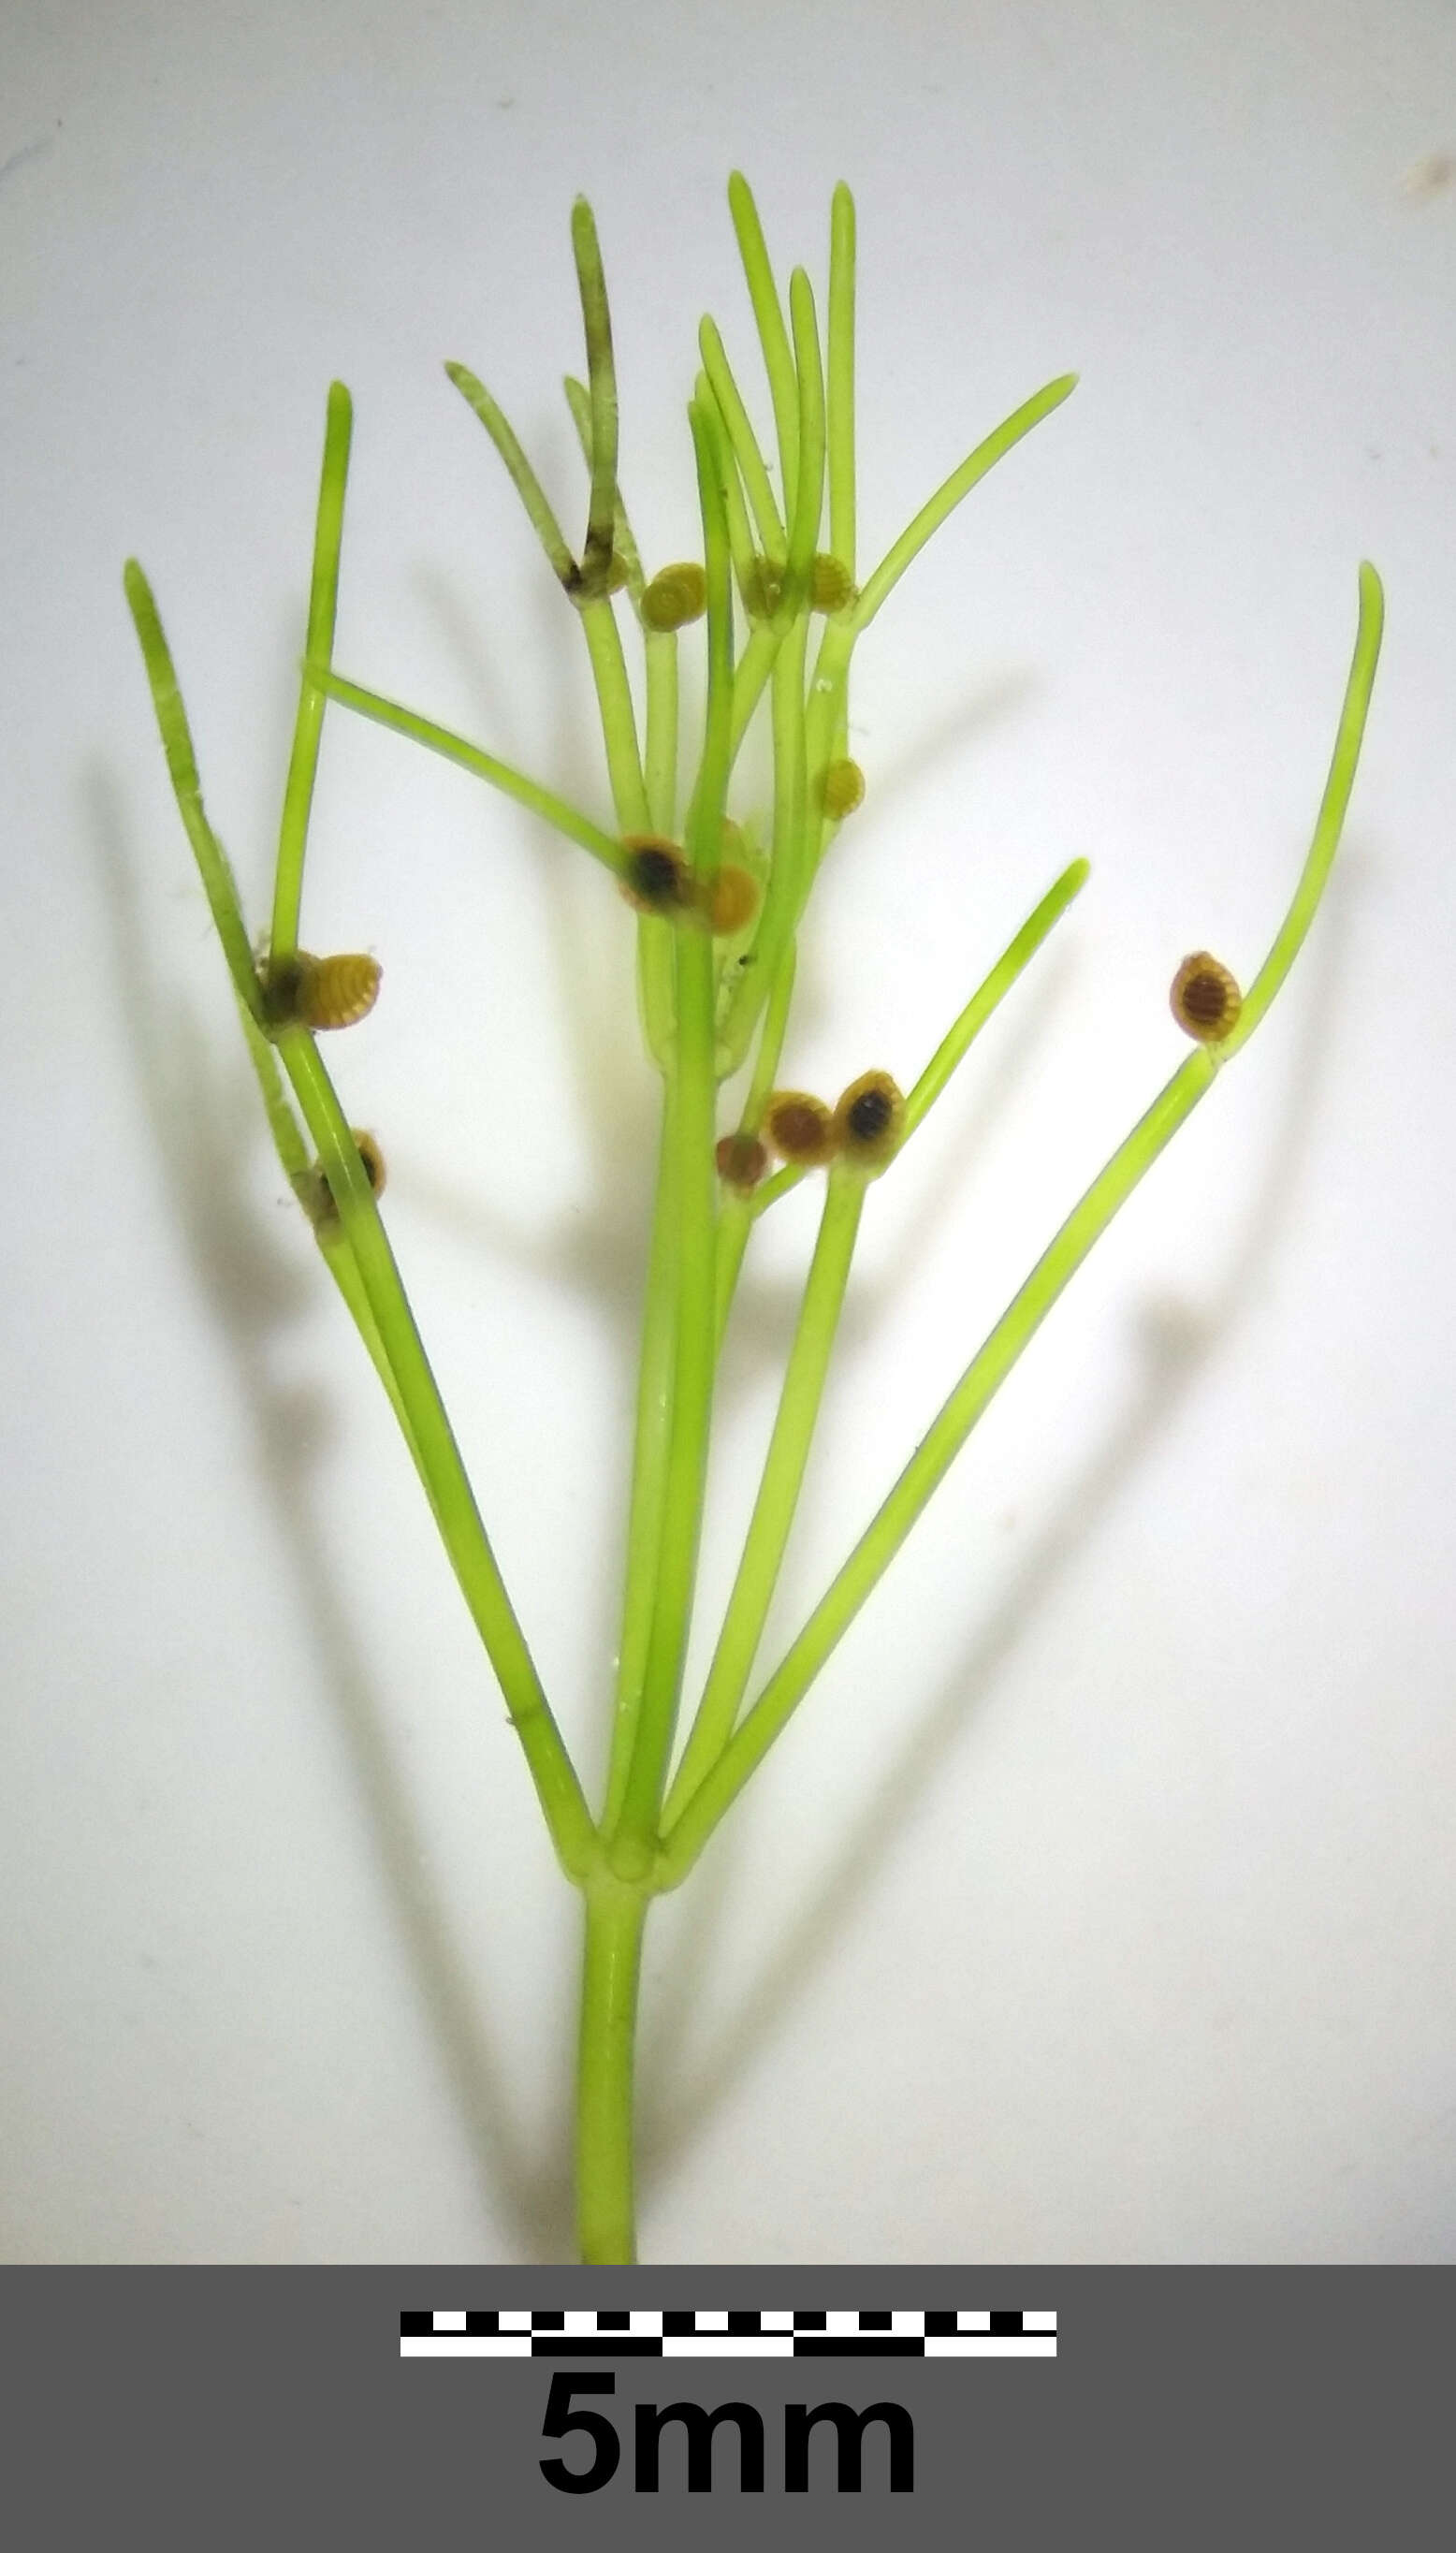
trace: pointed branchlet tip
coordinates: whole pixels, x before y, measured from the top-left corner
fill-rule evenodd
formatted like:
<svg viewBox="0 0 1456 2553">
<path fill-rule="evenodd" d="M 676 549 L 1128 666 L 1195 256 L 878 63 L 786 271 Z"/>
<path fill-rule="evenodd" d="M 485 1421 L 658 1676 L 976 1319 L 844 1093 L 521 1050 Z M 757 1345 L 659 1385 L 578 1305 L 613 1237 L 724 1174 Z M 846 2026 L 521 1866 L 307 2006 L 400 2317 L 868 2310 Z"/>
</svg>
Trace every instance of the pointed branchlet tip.
<svg viewBox="0 0 1456 2553">
<path fill-rule="evenodd" d="M 889 1074 L 876 1068 L 858 1076 L 840 1095 L 833 1114 L 837 1155 L 845 1165 L 868 1176 L 878 1175 L 893 1158 L 902 1139 L 905 1103 L 901 1091 Z"/>
<path fill-rule="evenodd" d="M 757 909 L 760 888 L 746 869 L 730 863 L 721 867 L 712 882 L 699 881 L 680 846 L 667 837 L 653 834 L 632 834 L 621 837 L 627 856 L 620 878 L 622 892 L 635 909 L 658 918 L 686 923 L 724 939 L 743 931 Z"/>
<path fill-rule="evenodd" d="M 291 1183 L 295 1196 L 320 1240 L 330 1238 L 341 1226 L 336 1202 L 322 1167 L 316 1164 L 292 1176 Z M 386 1186 L 387 1174 L 383 1153 L 376 1137 L 367 1129 L 350 1129 L 361 1164 L 373 1195 L 378 1198 Z"/>
<path fill-rule="evenodd" d="M 264 967 L 262 979 L 263 1008 L 266 1022 L 272 1030 L 300 1026 L 315 1032 L 351 1027 L 368 1016 L 378 997 L 383 970 L 378 960 L 365 952 L 347 952 L 320 958 L 300 949 Z"/>
<path fill-rule="evenodd" d="M 1216 1045 L 1228 1037 L 1236 1026 L 1242 1009 L 1243 996 L 1235 977 L 1223 963 L 1207 951 L 1196 951 L 1184 958 L 1176 975 L 1170 993 L 1171 1009 L 1178 1025 L 1189 1037 L 1204 1045 Z"/>
<path fill-rule="evenodd" d="M 786 1162 L 806 1168 L 828 1164 L 836 1152 L 838 1140 L 833 1112 L 821 1098 L 803 1091 L 783 1090 L 771 1094 L 764 1113 L 763 1130 L 769 1144 Z"/>
<path fill-rule="evenodd" d="M 719 1174 L 725 1184 L 738 1194 L 746 1196 L 760 1183 L 767 1169 L 768 1153 L 761 1139 L 740 1132 L 725 1135 L 716 1146 L 716 1163 Z"/>
</svg>

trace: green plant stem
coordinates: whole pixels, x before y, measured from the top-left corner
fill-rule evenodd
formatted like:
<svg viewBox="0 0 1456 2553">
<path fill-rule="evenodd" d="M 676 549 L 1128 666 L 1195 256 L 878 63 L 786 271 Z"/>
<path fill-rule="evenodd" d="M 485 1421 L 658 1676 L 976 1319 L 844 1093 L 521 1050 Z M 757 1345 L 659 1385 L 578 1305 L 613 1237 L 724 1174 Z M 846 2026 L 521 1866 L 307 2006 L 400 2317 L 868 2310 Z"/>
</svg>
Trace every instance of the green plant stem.
<svg viewBox="0 0 1456 2553">
<path fill-rule="evenodd" d="M 785 624 L 761 621 L 754 623 L 735 669 L 733 709 L 731 730 L 731 753 L 735 757 L 759 701 L 771 677 L 785 630 Z"/>
<path fill-rule="evenodd" d="M 827 372 L 827 440 L 831 552 L 854 578 L 856 526 L 854 411 L 855 214 L 853 197 L 842 181 L 835 186 L 832 200 Z"/>
<path fill-rule="evenodd" d="M 170 653 L 152 591 L 139 562 L 132 558 L 124 565 L 124 590 L 138 637 L 173 792 L 236 993 L 247 1014 L 262 1033 L 265 1027 L 262 991 L 238 892 L 223 845 L 210 825 L 205 812 L 192 742 Z"/>
<path fill-rule="evenodd" d="M 644 639 L 646 697 L 644 773 L 649 830 L 671 839 L 676 823 L 678 734 L 678 638 L 674 631 L 646 631 Z"/>
<path fill-rule="evenodd" d="M 705 934 L 677 934 L 678 1049 L 669 1072 L 675 1136 L 677 1308 L 666 1467 L 651 1624 L 630 1761 L 612 1842 L 612 1867 L 623 1879 L 640 1880 L 650 1870 L 663 1774 L 672 1739 L 700 1538 L 714 1371 L 715 1247 L 714 1077 L 712 1066 L 712 954 Z"/>
<path fill-rule="evenodd" d="M 319 755 L 326 696 L 316 674 L 331 658 L 335 630 L 340 558 L 352 426 L 352 405 L 346 386 L 336 381 L 328 392 L 325 441 L 316 518 L 305 654 L 280 824 L 269 951 L 274 963 L 296 951 L 305 846 Z"/>
<path fill-rule="evenodd" d="M 663 1810 L 662 1832 L 666 1836 L 730 1736 L 756 1655 L 797 1507 L 840 1313 L 865 1193 L 865 1179 L 837 1163 L 828 1179 L 819 1235 L 806 1284 L 767 1456 L 740 1562 L 699 1710 Z"/>
<path fill-rule="evenodd" d="M 680 1286 L 681 1214 L 676 1183 L 680 1147 L 675 1112 L 676 1079 L 670 1074 L 664 1081 L 658 1163 L 640 1342 L 624 1584 L 616 1684 L 616 1700 L 603 1831 L 611 1834 L 619 1817 L 636 1734 L 653 1616 L 666 1492 Z"/>
<path fill-rule="evenodd" d="M 806 791 L 804 684 L 809 615 L 800 610 L 781 637 L 772 664 L 771 705 L 773 759 L 772 858 L 764 904 L 754 943 L 754 964 L 731 990 L 718 1031 L 720 1070 L 725 1078 L 740 1067 L 786 950 L 793 945 L 806 892 Z"/>
<path fill-rule="evenodd" d="M 466 366 L 450 361 L 444 371 L 488 432 L 508 474 L 555 576 L 570 594 L 578 572 L 559 522 L 510 425 L 488 389 Z"/>
<path fill-rule="evenodd" d="M 1221 1047 L 1200 1047 L 1189 1054 L 1078 1202 L 949 1397 L 864 1534 L 676 1824 L 659 1856 L 655 1878 L 662 1889 L 680 1884 L 716 1827 L 751 1776 L 906 1538 L 988 1403 L 1069 1279 L 1126 1199 L 1211 1085 L 1221 1063 L 1242 1042 L 1236 1031 Z M 1384 601 L 1377 572 L 1366 562 L 1360 570 L 1359 625 L 1331 764 L 1310 847 L 1291 902 L 1252 992 L 1262 996 L 1255 1024 L 1287 974 L 1318 905 L 1337 846 L 1356 770 L 1380 647 Z"/>
<path fill-rule="evenodd" d="M 625 586 L 634 606 L 639 606 L 645 583 L 639 554 L 618 486 L 616 492 L 613 532 L 613 557 L 625 570 Z M 591 395 L 586 386 L 572 376 L 566 376 L 563 387 L 588 472 L 592 472 L 594 435 Z"/>
<path fill-rule="evenodd" d="M 785 554 L 785 531 L 763 458 L 717 326 L 710 317 L 701 322 L 699 342 L 705 372 L 718 405 L 764 554 L 779 561 Z"/>
<path fill-rule="evenodd" d="M 559 796 L 444 726 L 328 670 L 312 668 L 319 690 L 352 711 L 416 742 L 479 777 L 525 808 L 590 854 L 619 878 L 627 862 L 621 843 Z"/>
<path fill-rule="evenodd" d="M 973 1042 L 1086 881 L 1091 869 L 1084 858 L 1070 862 L 1028 918 L 952 1025 L 906 1097 L 901 1143 L 907 1142 L 946 1087 Z"/>
<path fill-rule="evenodd" d="M 700 1542 L 716 1356 L 715 1011 L 717 978 L 709 934 L 684 928 L 675 934 L 676 1035 L 669 1066 L 678 1228 L 677 1298 L 672 1398 L 655 1604 L 630 1761 L 610 1848 L 612 1867 L 624 1880 L 641 1880 L 652 1866 L 661 1796 L 672 1742 Z M 708 595 L 708 691 L 703 761 L 690 812 L 686 849 L 697 880 L 711 887 L 721 850 L 729 751 L 732 682 L 730 576 L 724 482 L 726 471 L 716 411 L 696 401 L 690 409 L 703 517 Z"/>
<path fill-rule="evenodd" d="M 290 1184 L 310 1170 L 311 1159 L 303 1132 L 285 1091 L 275 1046 L 257 1028 L 245 1007 L 240 1004 L 240 1016 L 250 1058 L 260 1090 L 271 1135 L 279 1162 Z"/>
<path fill-rule="evenodd" d="M 765 1009 L 749 1087 L 740 1114 L 737 1132 L 748 1139 L 757 1135 L 766 1103 L 776 1081 L 796 973 L 796 945 L 790 941 L 780 954 Z M 716 1336 L 720 1352 L 754 1215 L 757 1190 L 746 1195 L 728 1188 L 721 1203 L 718 1234 Z"/>
<path fill-rule="evenodd" d="M 1310 848 L 1290 906 L 1267 957 L 1245 995 L 1238 1020 L 1217 1051 L 1221 1061 L 1233 1056 L 1255 1031 L 1287 977 L 1316 912 L 1337 849 L 1358 766 L 1383 636 L 1385 596 L 1376 568 L 1367 560 L 1359 568 L 1359 618 L 1354 654 L 1329 770 Z"/>
<path fill-rule="evenodd" d="M 325 1264 L 362 1338 L 408 1446 L 419 1477 L 433 1509 L 433 1492 L 419 1455 L 408 1412 L 388 1358 L 341 1218 L 328 1227 L 314 1223 L 315 1237 Z M 279 1162 L 294 1190 L 316 1173 L 308 1146 L 285 1091 L 275 1046 L 263 1037 L 240 1004 L 245 1036 Z"/>
<path fill-rule="evenodd" d="M 437 1523 L 443 1533 L 431 1476 L 421 1454 L 408 1406 L 399 1388 L 353 1253 L 340 1222 L 336 1229 L 316 1235 L 321 1255 L 361 1338 L 392 1409 Z"/>
<path fill-rule="evenodd" d="M 1070 394 L 1077 377 L 1068 374 L 1046 386 L 981 442 L 923 506 L 862 587 L 852 605 L 826 624 L 816 659 L 805 719 L 805 756 L 809 806 L 817 824 L 816 846 L 809 879 L 838 828 L 823 812 L 820 797 L 825 769 L 844 730 L 849 663 L 854 646 L 908 567 L 970 490 L 1040 422 Z"/>
<path fill-rule="evenodd" d="M 588 529 L 581 565 L 581 583 L 590 591 L 611 574 L 614 553 L 618 428 L 617 398 L 608 297 L 594 216 L 586 198 L 578 197 L 572 209 L 571 230 L 587 345 L 591 417 L 591 487 Z"/>
<path fill-rule="evenodd" d="M 579 1881 L 596 1856 L 596 1829 L 503 1581 L 359 1154 L 311 1035 L 299 1028 L 279 1032 L 277 1049 L 333 1194 L 383 1349 L 409 1419 L 409 1444 L 426 1479 L 442 1539 L 521 1742 L 556 1851 L 568 1875 Z"/>
<path fill-rule="evenodd" d="M 642 1935 L 650 1897 L 644 1890 L 598 1871 L 584 1890 L 584 1942 L 578 2052 L 576 2157 L 578 2245 L 583 2264 L 631 2265 L 636 2259 L 633 2156 L 634 2051 Z"/>
<path fill-rule="evenodd" d="M 709 1836 L 758 1765 L 899 1549 L 983 1410 L 1065 1284 L 1124 1200 L 1209 1086 L 1217 1067 L 1208 1050 L 1190 1055 L 1079 1202 L 952 1391 L 877 1514 L 681 1818 L 658 1859 L 657 1881 L 663 1888 L 679 1885 Z"/>
<path fill-rule="evenodd" d="M 817 548 L 823 508 L 827 437 L 826 401 L 821 347 L 812 285 L 806 271 L 797 268 L 791 277 L 790 299 L 799 404 L 798 463 L 786 567 L 786 586 L 796 589 L 794 599 L 801 608 L 806 604 L 809 567 Z"/>
<path fill-rule="evenodd" d="M 822 1224 L 760 1493 L 739 1572 L 693 1731 L 665 1803 L 662 1830 L 666 1833 L 731 1733 L 756 1651 L 798 1499 L 853 1247 L 864 1183 L 837 1168 L 831 1172 Z M 902 1142 L 906 1142 L 944 1089 L 976 1037 L 1090 874 L 1086 860 L 1070 863 L 1028 919 L 962 1012 L 906 1098 Z M 720 1216 L 719 1314 L 721 1339 L 756 1198 L 731 1197 Z M 775 1006 L 772 1000 L 743 1125 L 754 1127 L 768 1087 L 757 1090 L 767 1053 L 776 1071 L 778 1040 L 769 1036 Z"/>
<path fill-rule="evenodd" d="M 582 604 L 580 613 L 596 687 L 610 780 L 617 824 L 622 832 L 643 832 L 651 830 L 649 808 L 638 745 L 635 717 L 620 634 L 610 597 Z"/>
<path fill-rule="evenodd" d="M 901 1150 L 939 1097 L 974 1040 L 1088 876 L 1088 862 L 1072 861 L 1028 919 L 960 1014 L 906 1098 Z M 801 1184 L 807 1173 L 802 1166 L 786 1165 L 744 1198 L 730 1197 L 721 1217 L 720 1262 L 720 1337 L 727 1318 L 748 1229 L 775 1202 Z M 765 1040 L 753 1077 L 756 1091 L 766 1052 L 771 1052 L 776 1068 L 778 1046 Z M 752 1098 L 742 1120 L 749 1125 Z"/>
<path fill-rule="evenodd" d="M 866 628 L 910 564 L 972 488 L 1049 414 L 1062 404 L 1076 386 L 1077 376 L 1071 373 L 1054 380 L 1022 404 L 976 447 L 923 506 L 865 582 L 848 616 L 856 636 Z"/>
<path fill-rule="evenodd" d="M 728 180 L 728 202 L 768 380 L 778 439 L 782 485 L 787 495 L 796 485 L 799 463 L 798 443 L 799 409 L 794 360 L 754 199 L 745 179 L 735 170 Z"/>
<path fill-rule="evenodd" d="M 750 582 L 754 574 L 757 544 L 745 495 L 742 468 L 733 444 L 728 417 L 705 368 L 697 375 L 694 395 L 700 402 L 716 405 L 730 458 L 725 485 L 729 550 L 734 580 L 745 610 L 749 608 Z M 782 531 L 778 535 L 778 556 L 782 551 Z M 704 330 L 710 329 L 712 322 L 704 321 Z"/>
<path fill-rule="evenodd" d="M 521 1741 L 555 1849 L 568 1875 L 579 1880 L 597 1856 L 597 1832 L 499 1571 L 354 1139 L 311 1036 L 299 1027 L 276 1032 L 273 1042 L 334 1199 L 375 1326 L 364 1334 L 372 1355 L 383 1353 L 407 1418 L 406 1443 L 425 1480 L 443 1541 Z M 168 648 L 145 578 L 135 562 L 127 564 L 126 589 L 138 629 L 174 792 L 215 914 L 222 903 L 219 931 L 240 998 L 261 1029 L 258 979 L 249 954 L 242 982 L 229 938 L 247 949 L 247 933 L 226 863 L 203 814 L 192 742 Z"/>
</svg>

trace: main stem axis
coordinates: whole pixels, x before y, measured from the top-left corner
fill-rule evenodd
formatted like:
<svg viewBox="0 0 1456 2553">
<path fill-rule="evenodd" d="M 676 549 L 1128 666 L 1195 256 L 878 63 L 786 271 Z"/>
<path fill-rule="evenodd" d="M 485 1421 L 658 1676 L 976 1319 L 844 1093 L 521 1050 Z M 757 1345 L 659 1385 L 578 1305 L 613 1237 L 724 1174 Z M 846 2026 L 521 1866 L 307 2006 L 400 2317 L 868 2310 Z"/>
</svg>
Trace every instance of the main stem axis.
<svg viewBox="0 0 1456 2553">
<path fill-rule="evenodd" d="M 632 2264 L 636 2258 L 634 2175 L 634 2059 L 642 1940 L 651 1892 L 602 1869 L 584 1887 L 585 1926 L 578 2053 L 576 2128 L 577 2236 L 581 2260 L 588 2264 Z"/>
</svg>

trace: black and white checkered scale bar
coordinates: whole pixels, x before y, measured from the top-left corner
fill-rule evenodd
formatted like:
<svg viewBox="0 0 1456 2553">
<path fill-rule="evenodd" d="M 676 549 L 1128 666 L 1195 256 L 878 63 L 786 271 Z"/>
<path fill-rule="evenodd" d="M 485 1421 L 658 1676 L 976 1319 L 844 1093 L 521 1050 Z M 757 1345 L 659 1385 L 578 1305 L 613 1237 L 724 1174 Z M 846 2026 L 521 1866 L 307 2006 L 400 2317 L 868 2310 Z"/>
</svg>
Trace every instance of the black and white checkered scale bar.
<svg viewBox="0 0 1456 2553">
<path fill-rule="evenodd" d="M 885 2358 L 1057 2357 L 1057 2315 L 1053 2310 L 846 2310 L 731 2309 L 500 2310 L 401 2310 L 400 2357 L 606 2359 L 637 2356 L 686 2359 L 848 2357 Z"/>
</svg>

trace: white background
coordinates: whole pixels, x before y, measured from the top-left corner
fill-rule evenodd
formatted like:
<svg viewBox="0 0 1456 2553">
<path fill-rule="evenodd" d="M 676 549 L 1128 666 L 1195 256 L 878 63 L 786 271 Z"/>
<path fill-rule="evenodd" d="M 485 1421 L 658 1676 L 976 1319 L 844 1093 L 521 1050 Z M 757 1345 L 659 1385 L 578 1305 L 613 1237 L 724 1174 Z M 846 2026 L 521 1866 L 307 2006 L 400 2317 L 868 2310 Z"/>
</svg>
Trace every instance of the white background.
<svg viewBox="0 0 1456 2553">
<path fill-rule="evenodd" d="M 1076 853 L 1094 878 L 895 1174 L 873 1194 L 819 1452 L 767 1646 L 775 1655 L 1057 1222 L 1180 1056 L 1165 990 L 1190 947 L 1212 945 L 1247 980 L 1302 857 L 1343 689 L 1362 555 L 1381 567 L 1389 631 L 1347 840 L 1325 910 L 1279 1009 L 1149 1179 L 1050 1321 L 693 1884 L 650 1931 L 643 2027 L 643 2257 L 702 2262 L 1427 2260 L 1452 2253 L 1452 1119 L 1456 18 L 1443 0 L 242 8 L 11 1 L 0 81 L 4 400 L 4 1765 L 0 1765 L 0 2250 L 48 2262 L 565 2258 L 576 1914 L 388 1410 L 271 1160 L 204 907 L 168 786 L 119 582 L 136 550 L 160 595 L 221 833 L 264 920 L 301 629 L 325 391 L 344 378 L 358 401 L 338 661 L 607 811 L 582 648 L 486 438 L 443 379 L 457 356 L 492 383 L 575 525 L 584 510 L 558 377 L 581 360 L 567 222 L 590 195 L 614 294 L 624 429 L 621 468 L 649 565 L 695 546 L 685 402 L 711 307 L 754 378 L 723 180 L 741 166 L 781 266 L 824 278 L 829 189 L 842 175 L 860 219 L 861 565 L 969 447 L 1035 387 L 1068 367 L 1076 395 L 969 500 L 861 651 L 852 740 L 869 776 L 807 933 L 787 1072 L 831 1092 L 871 1062 L 909 1080 L 1011 930 Z M 368 1025 L 329 1050 L 353 1121 L 379 1134 L 391 1166 L 388 1219 L 483 1505 L 560 1718 L 595 1785 L 605 1748 L 653 1086 L 635 1044 L 628 917 L 590 865 L 463 776 L 341 714 L 331 716 L 306 888 L 305 940 L 373 948 L 386 968 Z M 726 1364 L 704 1599 L 722 1603 L 771 1413 L 814 1199 L 799 1195 L 760 1233 Z"/>
</svg>

